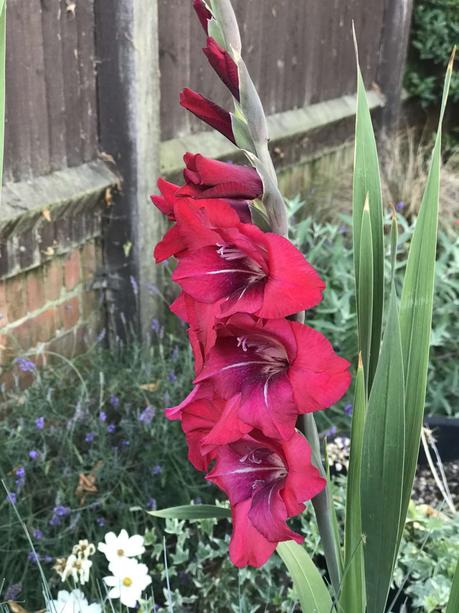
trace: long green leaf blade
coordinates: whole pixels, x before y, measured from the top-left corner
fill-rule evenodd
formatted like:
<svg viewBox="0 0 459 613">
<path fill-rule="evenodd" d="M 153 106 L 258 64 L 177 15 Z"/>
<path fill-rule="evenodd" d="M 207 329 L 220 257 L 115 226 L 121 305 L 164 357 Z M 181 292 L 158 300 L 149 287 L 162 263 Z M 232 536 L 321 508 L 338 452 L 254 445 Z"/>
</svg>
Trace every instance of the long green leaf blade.
<svg viewBox="0 0 459 613">
<path fill-rule="evenodd" d="M 358 300 L 357 301 L 358 308 L 359 344 L 359 348 L 362 354 L 365 378 L 368 385 L 369 379 L 369 373 L 372 331 L 372 323 L 374 306 L 373 295 L 373 276 L 374 272 L 373 263 L 373 252 L 371 222 L 368 200 L 368 196 L 365 202 L 362 218 L 360 246 L 359 263 Z"/>
<path fill-rule="evenodd" d="M 190 520 L 216 518 L 214 519 L 231 518 L 231 511 L 227 508 L 203 504 L 201 505 L 186 505 L 168 508 L 155 511 L 149 511 L 150 515 L 161 518 L 186 519 Z"/>
<path fill-rule="evenodd" d="M 340 601 L 343 613 L 365 613 L 365 584 L 363 550 L 363 538 L 361 520 L 361 510 L 360 487 L 364 429 L 366 409 L 366 399 L 365 382 L 362 358 L 360 354 L 356 378 L 352 420 L 350 456 L 347 484 L 346 501 L 345 536 L 345 563 Z"/>
<path fill-rule="evenodd" d="M 402 513 L 400 518 L 401 528 L 404 524 L 409 503 L 417 462 L 424 411 L 432 317 L 438 219 L 441 157 L 441 135 L 442 123 L 450 85 L 454 58 L 453 52 L 446 74 L 437 133 L 428 176 L 415 229 L 410 247 L 400 304 L 400 320 L 406 387 L 405 411 L 406 415 L 405 458 Z"/>
<path fill-rule="evenodd" d="M 377 363 L 380 347 L 383 308 L 384 300 L 384 255 L 383 214 L 379 165 L 375 138 L 364 83 L 360 69 L 357 64 L 357 98 L 353 190 L 353 245 L 355 276 L 357 287 L 357 298 L 359 295 L 360 261 L 362 230 L 362 220 L 365 203 L 367 196 L 370 214 L 373 257 L 373 310 L 372 315 L 371 346 L 367 384 L 368 389 L 370 389 Z"/>
<path fill-rule="evenodd" d="M 293 541 L 279 543 L 277 547 L 277 551 L 287 567 L 293 582 L 295 591 L 300 603 L 303 613 L 329 613 L 334 610 L 329 592 L 318 570 L 304 548 Z"/>
<path fill-rule="evenodd" d="M 398 547 L 398 535 L 401 509 L 404 457 L 404 384 L 402 351 L 396 293 L 394 284 L 392 284 L 387 322 L 381 351 L 368 404 L 368 409 L 365 422 L 361 474 L 361 497 L 362 527 L 366 542 L 364 548 L 367 609 L 373 613 L 384 613 Z"/>
<path fill-rule="evenodd" d="M 459 610 L 459 558 L 456 567 L 455 574 L 453 580 L 449 599 L 446 611 L 446 613 L 457 613 Z"/>
<path fill-rule="evenodd" d="M 4 133 L 5 111 L 5 64 L 6 42 L 6 5 L 5 0 L 0 0 L 0 194 L 2 185 L 3 173 L 4 147 Z"/>
</svg>

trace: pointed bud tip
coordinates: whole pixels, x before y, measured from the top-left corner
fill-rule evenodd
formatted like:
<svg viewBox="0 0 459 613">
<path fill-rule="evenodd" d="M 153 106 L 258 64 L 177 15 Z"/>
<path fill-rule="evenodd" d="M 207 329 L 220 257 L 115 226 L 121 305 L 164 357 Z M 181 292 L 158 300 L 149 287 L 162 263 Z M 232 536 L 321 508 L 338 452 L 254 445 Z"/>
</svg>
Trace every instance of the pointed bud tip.
<svg viewBox="0 0 459 613">
<path fill-rule="evenodd" d="M 359 352 L 358 357 L 358 369 L 363 369 L 363 365 L 362 352 Z"/>
</svg>

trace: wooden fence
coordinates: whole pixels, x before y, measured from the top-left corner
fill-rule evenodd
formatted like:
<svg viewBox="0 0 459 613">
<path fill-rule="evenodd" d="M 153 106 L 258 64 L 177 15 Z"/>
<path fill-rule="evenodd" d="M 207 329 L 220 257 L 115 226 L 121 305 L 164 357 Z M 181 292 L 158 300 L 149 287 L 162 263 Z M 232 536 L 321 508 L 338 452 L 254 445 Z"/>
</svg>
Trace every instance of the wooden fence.
<svg viewBox="0 0 459 613">
<path fill-rule="evenodd" d="M 43 264 L 85 241 L 85 228 L 91 226 L 91 241 L 95 235 L 94 224 L 88 224 L 88 207 L 98 206 L 99 235 L 103 240 L 103 268 L 95 282 L 105 290 L 107 309 L 123 315 L 114 322 L 119 332 L 127 319 L 142 319 L 144 330 L 158 305 L 151 297 L 157 278 L 149 253 L 162 224 L 148 206 L 148 193 L 152 191 L 160 168 L 170 176 L 177 172 L 186 145 L 210 155 L 232 154 L 230 149 L 178 105 L 179 90 L 188 85 L 224 105 L 229 98 L 213 73 L 200 51 L 206 38 L 188 0 L 8 0 L 7 37 L 7 100 L 4 196 L 0 209 L 0 278 L 6 279 Z M 365 81 L 374 107 L 383 106 L 387 122 L 392 120 L 398 106 L 413 0 L 233 0 L 242 32 L 243 52 L 263 100 L 276 141 L 286 141 L 288 154 L 278 156 L 292 165 L 302 153 L 318 149 L 326 138 L 334 145 L 351 133 L 353 114 L 352 94 L 355 89 L 355 65 L 351 26 L 354 20 Z M 23 259 L 21 248 L 35 242 L 34 257 Z M 121 186 L 119 193 L 106 191 Z"/>
</svg>

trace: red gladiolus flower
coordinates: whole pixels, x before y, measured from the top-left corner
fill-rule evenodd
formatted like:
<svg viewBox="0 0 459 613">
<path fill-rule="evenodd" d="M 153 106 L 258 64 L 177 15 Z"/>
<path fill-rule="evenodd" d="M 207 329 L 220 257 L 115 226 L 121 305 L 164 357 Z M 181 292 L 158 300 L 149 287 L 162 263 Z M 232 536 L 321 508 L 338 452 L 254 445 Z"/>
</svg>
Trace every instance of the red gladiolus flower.
<svg viewBox="0 0 459 613">
<path fill-rule="evenodd" d="M 217 42 L 212 37 L 208 37 L 207 41 L 207 45 L 203 50 L 210 64 L 223 82 L 227 86 L 231 93 L 238 101 L 240 100 L 238 67 L 229 53 L 219 46 Z"/>
<path fill-rule="evenodd" d="M 207 35 L 208 29 L 208 21 L 212 18 L 212 14 L 209 10 L 205 4 L 203 0 L 193 0 L 193 5 L 194 9 L 203 28 Z"/>
<path fill-rule="evenodd" d="M 216 228 L 204 238 L 201 226 L 204 218 L 199 211 L 188 211 L 187 222 L 180 225 L 180 231 L 187 234 L 188 251 L 181 259 L 172 277 L 184 291 L 198 301 L 209 304 L 220 302 L 220 316 L 228 316 L 234 312 L 251 313 L 263 318 L 279 318 L 310 308 L 320 303 L 325 285 L 318 274 L 299 251 L 286 239 L 278 235 L 261 231 L 257 226 L 250 224 L 240 224 L 236 227 L 229 226 Z"/>
<path fill-rule="evenodd" d="M 175 197 L 180 187 L 161 178 L 156 182 L 161 195 L 151 195 L 151 200 L 159 210 L 162 213 L 171 221 L 175 221 L 174 207 Z"/>
<path fill-rule="evenodd" d="M 297 415 L 323 409 L 335 403 L 346 391 L 350 383 L 349 362 L 336 354 L 327 339 L 320 333 L 305 325 L 285 319 L 260 320 L 248 315 L 237 314 L 216 326 L 216 344 L 209 350 L 200 373 L 195 379 L 195 383 L 210 382 L 219 398 L 229 399 L 240 393 L 241 397 L 238 413 L 238 419 L 262 431 L 265 436 L 287 440 L 294 430 Z M 226 444 L 224 439 L 214 443 Z"/>
<path fill-rule="evenodd" d="M 324 488 L 326 483 L 310 460 L 311 454 L 309 446 L 305 438 L 296 431 L 287 442 L 270 440 L 255 430 L 237 441 L 219 448 L 215 451 L 216 463 L 207 478 L 223 490 L 229 497 L 232 509 L 233 521 L 233 531 L 230 547 L 230 557 L 235 566 L 242 567 L 248 565 L 258 567 L 265 563 L 273 552 L 278 542 L 289 540 L 294 540 L 300 544 L 305 538 L 292 531 L 286 524 L 287 519 L 304 511 L 304 502 L 315 496 Z"/>
<path fill-rule="evenodd" d="M 258 172 L 252 167 L 233 164 L 207 158 L 199 154 L 186 153 L 184 157 L 185 164 L 184 177 L 187 184 L 177 191 L 177 196 L 189 196 L 196 199 L 209 198 L 225 198 L 251 200 L 261 197 L 263 193 L 263 184 Z"/>
<path fill-rule="evenodd" d="M 231 116 L 229 112 L 200 94 L 186 87 L 180 94 L 180 105 L 185 108 L 209 125 L 217 130 L 236 145 L 232 127 Z"/>
<path fill-rule="evenodd" d="M 154 254 L 156 261 L 160 262 L 172 256 L 180 257 L 187 249 L 190 244 L 201 246 L 205 246 L 214 241 L 218 236 L 213 229 L 222 226 L 236 226 L 240 223 L 241 219 L 235 209 L 231 206 L 230 201 L 223 199 L 203 199 L 197 200 L 187 197 L 175 198 L 173 211 L 169 213 L 168 217 L 176 220 L 176 224 L 170 228 L 163 238 L 155 247 Z M 197 215 L 202 222 L 196 225 L 196 233 L 190 237 L 190 233 L 188 229 L 188 218 L 193 218 Z"/>
<path fill-rule="evenodd" d="M 226 402 L 219 397 L 205 397 L 205 393 L 201 392 L 202 398 L 192 401 L 182 409 L 181 418 L 182 428 L 186 437 L 188 448 L 188 457 L 191 463 L 199 470 L 206 471 L 210 462 L 215 458 L 217 446 L 212 441 L 212 432 L 217 439 L 221 436 L 219 431 L 221 427 L 225 428 L 225 437 L 228 442 L 235 442 L 252 430 L 251 426 L 239 421 L 236 417 L 240 397 L 235 397 Z"/>
</svg>

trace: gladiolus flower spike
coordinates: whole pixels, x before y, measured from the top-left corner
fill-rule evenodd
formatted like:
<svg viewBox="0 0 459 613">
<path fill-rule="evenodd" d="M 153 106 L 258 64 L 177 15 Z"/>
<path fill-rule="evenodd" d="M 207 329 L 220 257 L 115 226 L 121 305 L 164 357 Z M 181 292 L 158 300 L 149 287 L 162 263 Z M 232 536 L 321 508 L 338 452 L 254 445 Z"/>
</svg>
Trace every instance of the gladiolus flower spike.
<svg viewBox="0 0 459 613">
<path fill-rule="evenodd" d="M 327 408 L 341 398 L 350 384 L 349 362 L 337 355 L 326 338 L 311 327 L 286 318 L 317 305 L 321 300 L 325 285 L 318 273 L 278 228 L 259 227 L 250 213 L 257 210 L 263 219 L 263 180 L 256 168 L 209 159 L 200 154 L 187 153 L 184 157 L 184 186 L 177 186 L 160 178 L 158 186 L 161 195 L 152 197 L 153 203 L 173 225 L 154 249 L 157 262 L 173 256 L 178 262 L 172 277 L 183 291 L 171 306 L 172 311 L 188 324 L 188 334 L 195 361 L 195 377 L 193 390 L 178 406 L 166 409 L 167 418 L 180 420 L 187 441 L 189 461 L 199 470 L 208 471 L 207 478 L 227 494 L 232 509 L 233 531 L 230 547 L 230 558 L 237 567 L 263 565 L 281 541 L 292 540 L 302 542 L 303 538 L 288 527 L 287 520 L 303 511 L 305 502 L 318 495 L 327 484 L 313 463 L 307 439 L 295 429 L 298 415 Z M 192 90 L 184 89 L 180 97 L 181 104 L 235 143 L 231 114 Z M 209 35 L 204 51 L 210 63 L 236 99 L 240 99 L 238 68 L 232 56 L 234 50 L 223 48 Z M 209 20 L 216 19 L 202 0 L 194 0 L 193 5 L 207 34 Z M 245 108 L 238 108 L 240 118 Z"/>
</svg>

